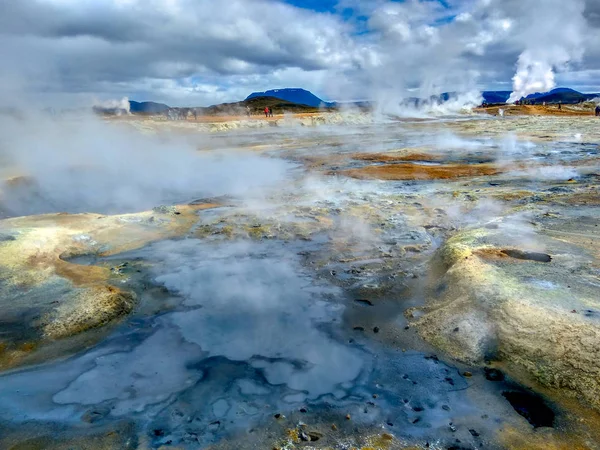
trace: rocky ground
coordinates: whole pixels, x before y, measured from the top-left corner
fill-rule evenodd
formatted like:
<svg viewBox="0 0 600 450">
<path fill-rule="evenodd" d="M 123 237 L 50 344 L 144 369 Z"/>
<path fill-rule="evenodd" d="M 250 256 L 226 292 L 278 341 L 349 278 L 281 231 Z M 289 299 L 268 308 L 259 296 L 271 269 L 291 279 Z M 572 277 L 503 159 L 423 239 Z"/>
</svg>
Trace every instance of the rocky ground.
<svg viewBox="0 0 600 450">
<path fill-rule="evenodd" d="M 286 162 L 286 175 L 272 184 L 214 198 L 191 183 L 190 201 L 143 212 L 73 214 L 66 210 L 0 220 L 0 268 L 2 296 L 0 347 L 0 441 L 2 448 L 333 448 L 434 448 L 599 449 L 600 371 L 600 244 L 598 222 L 600 215 L 600 123 L 595 117 L 480 116 L 419 120 L 380 120 L 360 113 L 335 114 L 258 121 L 160 122 L 150 119 L 108 123 L 163 139 L 181 135 L 203 155 L 224 152 Z M 30 173 L 13 174 L 2 186 L 2 199 L 7 205 L 33 194 L 45 200 Z M 228 158 L 216 169 L 231 170 Z"/>
</svg>

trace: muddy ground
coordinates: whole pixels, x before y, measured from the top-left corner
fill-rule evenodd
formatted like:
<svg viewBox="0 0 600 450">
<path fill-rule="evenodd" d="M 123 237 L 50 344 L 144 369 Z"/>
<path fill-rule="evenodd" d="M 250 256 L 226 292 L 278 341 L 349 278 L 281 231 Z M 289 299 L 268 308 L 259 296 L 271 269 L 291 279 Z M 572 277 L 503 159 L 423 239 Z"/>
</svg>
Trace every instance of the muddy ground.
<svg viewBox="0 0 600 450">
<path fill-rule="evenodd" d="M 475 115 L 433 119 L 386 119 L 350 112 L 256 120 L 228 120 L 174 123 L 150 119 L 109 120 L 93 126 L 96 152 L 83 165 L 70 163 L 72 157 L 52 158 L 54 178 L 25 158 L 7 158 L 0 198 L 0 270 L 3 307 L 0 313 L 0 447 L 14 449 L 70 448 L 359 449 L 431 448 L 438 449 L 600 449 L 600 229 L 600 122 L 596 117 Z M 148 139 L 136 150 L 131 144 L 134 134 Z M 119 151 L 102 158 L 103 143 Z M 81 147 L 66 136 L 64 147 Z M 40 131 L 37 147 L 50 139 Z"/>
</svg>

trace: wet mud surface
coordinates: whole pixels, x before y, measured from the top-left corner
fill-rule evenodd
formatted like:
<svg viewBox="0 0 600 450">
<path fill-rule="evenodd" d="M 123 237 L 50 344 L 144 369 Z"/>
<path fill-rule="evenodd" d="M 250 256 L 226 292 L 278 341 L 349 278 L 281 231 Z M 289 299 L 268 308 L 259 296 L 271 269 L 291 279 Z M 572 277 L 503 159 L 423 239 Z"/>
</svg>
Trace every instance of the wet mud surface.
<svg viewBox="0 0 600 450">
<path fill-rule="evenodd" d="M 0 341 L 0 447 L 5 448 L 212 448 L 216 449 L 367 448 L 503 449 L 508 448 L 599 448 L 597 430 L 596 340 L 600 334 L 600 286 L 598 133 L 590 119 L 548 118 L 540 133 L 538 117 L 500 119 L 480 118 L 384 123 L 335 124 L 310 127 L 285 122 L 275 129 L 227 131 L 202 140 L 199 154 L 227 151 L 210 166 L 227 172 L 232 152 L 254 155 L 260 167 L 277 168 L 277 174 L 263 183 L 253 180 L 251 189 L 205 189 L 203 183 L 179 184 L 164 200 L 175 196 L 186 201 L 146 211 L 101 211 L 96 217 L 76 215 L 83 208 L 66 198 L 57 203 L 64 214 L 45 201 L 35 216 L 0 220 L 0 249 L 5 261 L 0 270 L 4 300 Z M 133 298 L 126 311 L 95 300 L 96 290 L 107 286 Z M 100 324 L 82 328 L 76 324 L 93 303 L 93 317 L 112 310 Z M 31 194 L 21 187 L 12 198 L 10 185 L 2 193 L 10 206 Z M 253 177 L 253 165 L 237 174 L 240 182 Z M 70 331 L 53 335 L 50 324 Z"/>
</svg>

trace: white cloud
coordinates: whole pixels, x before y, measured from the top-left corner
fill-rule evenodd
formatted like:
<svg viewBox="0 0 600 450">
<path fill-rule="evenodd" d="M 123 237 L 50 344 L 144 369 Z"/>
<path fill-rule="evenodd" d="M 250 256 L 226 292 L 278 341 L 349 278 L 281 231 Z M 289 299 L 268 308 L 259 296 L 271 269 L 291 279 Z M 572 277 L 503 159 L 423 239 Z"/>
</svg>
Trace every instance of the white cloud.
<svg viewBox="0 0 600 450">
<path fill-rule="evenodd" d="M 551 86 L 550 68 L 556 81 L 581 79 L 577 73 L 600 69 L 599 49 L 589 43 L 600 40 L 600 6 L 593 0 L 453 0 L 448 8 L 436 1 L 410 0 L 401 3 L 384 0 L 341 0 L 338 8 L 353 7 L 356 15 L 347 21 L 342 16 L 293 7 L 278 0 L 229 0 L 226 5 L 210 0 L 35 0 L 25 2 L 0 2 L 0 57 L 3 62 L 0 92 L 6 100 L 18 83 L 21 91 L 36 92 L 38 98 L 63 98 L 67 101 L 126 96 L 163 101 L 175 105 L 202 105 L 241 99 L 253 91 L 279 87 L 304 87 L 330 99 L 377 97 L 394 101 L 415 91 L 419 95 L 497 85 L 512 78 L 520 61 L 516 85 L 526 90 L 531 86 Z M 589 86 L 591 81 L 584 77 L 582 86 Z"/>
</svg>

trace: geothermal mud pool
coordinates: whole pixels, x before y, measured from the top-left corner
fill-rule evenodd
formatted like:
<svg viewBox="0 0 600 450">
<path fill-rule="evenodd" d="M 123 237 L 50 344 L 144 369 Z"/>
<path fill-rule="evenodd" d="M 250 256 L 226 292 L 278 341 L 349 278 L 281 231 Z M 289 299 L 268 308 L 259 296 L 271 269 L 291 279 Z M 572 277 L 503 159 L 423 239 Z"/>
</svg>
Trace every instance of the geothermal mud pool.
<svg viewBox="0 0 600 450">
<path fill-rule="evenodd" d="M 326 115 L 300 120 L 286 118 L 265 129 L 245 129 L 243 120 L 232 124 L 168 124 L 150 120 L 119 123 L 52 123 L 20 139 L 25 124 L 10 124 L 2 147 L 6 181 L 1 185 L 0 270 L 3 305 L 0 315 L 0 447 L 5 448 L 257 448 L 392 449 L 599 448 L 600 364 L 599 122 L 592 118 L 474 117 L 378 122 L 364 115 Z M 72 156 L 89 138 L 94 133 L 93 151 L 83 150 L 84 157 Z"/>
</svg>

